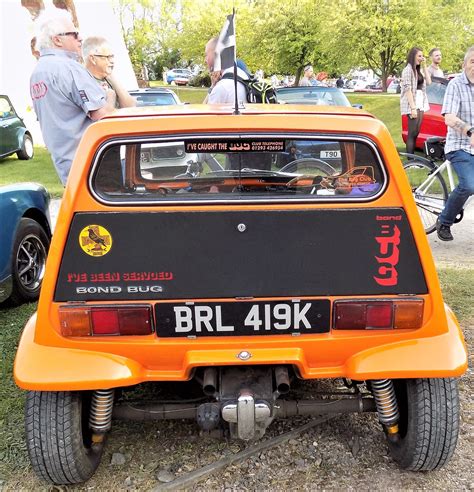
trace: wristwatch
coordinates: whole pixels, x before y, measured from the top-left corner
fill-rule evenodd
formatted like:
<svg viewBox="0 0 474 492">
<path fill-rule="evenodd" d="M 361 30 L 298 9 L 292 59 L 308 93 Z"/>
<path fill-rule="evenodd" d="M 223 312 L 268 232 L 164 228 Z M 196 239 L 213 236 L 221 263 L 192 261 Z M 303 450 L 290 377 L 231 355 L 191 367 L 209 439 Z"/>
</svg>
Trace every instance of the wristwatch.
<svg viewBox="0 0 474 492">
<path fill-rule="evenodd" d="M 468 131 L 467 129 L 466 135 L 469 137 L 471 137 L 473 133 L 474 129 L 474 127 L 471 127 Z"/>
</svg>

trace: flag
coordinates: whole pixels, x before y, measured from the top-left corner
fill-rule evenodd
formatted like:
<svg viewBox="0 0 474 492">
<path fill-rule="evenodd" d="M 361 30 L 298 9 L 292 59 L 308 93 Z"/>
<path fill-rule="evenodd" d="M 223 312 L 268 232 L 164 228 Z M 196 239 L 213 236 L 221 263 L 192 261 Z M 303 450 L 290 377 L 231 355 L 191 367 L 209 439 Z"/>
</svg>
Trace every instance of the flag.
<svg viewBox="0 0 474 492">
<path fill-rule="evenodd" d="M 214 67 L 214 71 L 223 71 L 234 66 L 236 53 L 235 46 L 235 31 L 234 20 L 235 12 L 227 17 L 223 27 L 219 35 L 215 50 Z"/>
</svg>

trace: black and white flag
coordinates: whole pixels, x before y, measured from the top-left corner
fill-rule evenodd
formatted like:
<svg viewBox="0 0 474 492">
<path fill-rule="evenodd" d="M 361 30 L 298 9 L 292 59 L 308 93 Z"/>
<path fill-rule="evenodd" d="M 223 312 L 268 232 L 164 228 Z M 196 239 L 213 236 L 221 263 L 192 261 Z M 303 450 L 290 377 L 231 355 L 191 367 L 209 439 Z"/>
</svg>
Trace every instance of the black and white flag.
<svg viewBox="0 0 474 492">
<path fill-rule="evenodd" d="M 235 14 L 233 13 L 227 17 L 223 27 L 219 35 L 215 50 L 214 71 L 223 71 L 234 66 L 236 53 L 235 44 L 235 33 L 234 18 Z"/>
</svg>

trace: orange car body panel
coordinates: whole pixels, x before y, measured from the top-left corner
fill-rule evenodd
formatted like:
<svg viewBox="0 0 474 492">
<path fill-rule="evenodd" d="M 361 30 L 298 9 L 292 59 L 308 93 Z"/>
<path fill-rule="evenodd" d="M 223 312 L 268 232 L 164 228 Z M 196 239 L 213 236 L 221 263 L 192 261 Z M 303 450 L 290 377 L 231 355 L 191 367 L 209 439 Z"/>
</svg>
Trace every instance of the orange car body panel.
<svg viewBox="0 0 474 492">
<path fill-rule="evenodd" d="M 230 106 L 182 106 L 153 111 L 148 108 L 119 111 L 89 127 L 78 149 L 65 192 L 51 246 L 37 313 L 29 320 L 22 336 L 15 361 L 14 374 L 16 382 L 22 388 L 36 390 L 83 390 L 127 386 L 146 381 L 182 381 L 190 378 L 195 367 L 206 366 L 269 364 L 294 364 L 302 378 L 322 378 L 345 377 L 358 380 L 392 378 L 439 377 L 460 376 L 467 368 L 467 354 L 461 331 L 453 314 L 444 304 L 430 248 L 397 152 L 389 133 L 384 125 L 366 112 L 349 108 L 319 108 L 250 105 L 241 115 L 233 115 Z M 129 137 L 166 135 L 178 131 L 182 134 L 212 135 L 218 132 L 266 134 L 298 131 L 365 136 L 375 143 L 386 166 L 388 184 L 384 193 L 372 201 L 353 203 L 300 203 L 232 204 L 232 210 L 296 210 L 386 207 L 399 207 L 405 210 L 419 255 L 429 294 L 418 296 L 424 299 L 423 326 L 416 330 L 331 331 L 323 334 L 307 334 L 298 337 L 287 335 L 180 338 L 160 338 L 153 334 L 147 336 L 66 338 L 61 335 L 58 310 L 64 303 L 54 302 L 54 292 L 69 229 L 74 214 L 80 212 L 145 212 L 152 210 L 180 212 L 205 211 L 209 206 L 201 204 L 177 205 L 170 204 L 129 206 L 118 204 L 111 206 L 99 202 L 89 191 L 88 175 L 96 150 L 101 143 L 122 134 Z M 248 361 L 238 360 L 237 355 L 244 350 L 252 354 Z M 230 205 L 212 204 L 212 211 L 227 211 Z M 326 296 L 332 301 L 345 298 Z M 109 302 L 89 302 L 103 306 Z M 151 306 L 163 301 L 149 301 Z"/>
</svg>

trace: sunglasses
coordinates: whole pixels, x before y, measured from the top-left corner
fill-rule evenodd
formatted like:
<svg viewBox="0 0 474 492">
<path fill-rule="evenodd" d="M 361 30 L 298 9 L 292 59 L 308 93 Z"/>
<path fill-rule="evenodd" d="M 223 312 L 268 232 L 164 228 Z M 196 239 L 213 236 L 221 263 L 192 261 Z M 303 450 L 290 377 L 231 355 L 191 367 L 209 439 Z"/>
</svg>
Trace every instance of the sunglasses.
<svg viewBox="0 0 474 492">
<path fill-rule="evenodd" d="M 73 36 L 75 40 L 77 40 L 79 36 L 79 32 L 77 31 L 70 31 L 72 32 L 68 32 L 60 33 L 56 34 L 56 36 Z"/>
<path fill-rule="evenodd" d="M 96 57 L 107 58 L 108 61 L 113 61 L 115 56 L 115 55 L 111 54 L 113 55 L 107 55 L 93 54 L 92 56 Z"/>
</svg>

